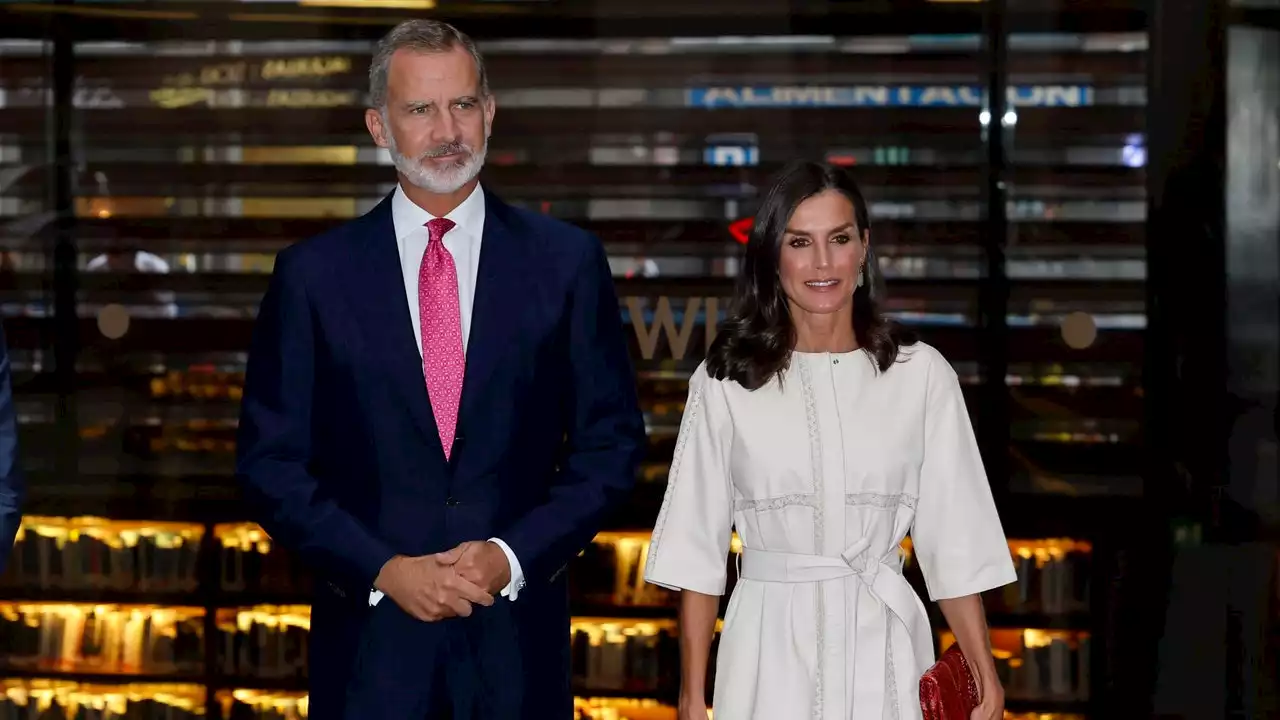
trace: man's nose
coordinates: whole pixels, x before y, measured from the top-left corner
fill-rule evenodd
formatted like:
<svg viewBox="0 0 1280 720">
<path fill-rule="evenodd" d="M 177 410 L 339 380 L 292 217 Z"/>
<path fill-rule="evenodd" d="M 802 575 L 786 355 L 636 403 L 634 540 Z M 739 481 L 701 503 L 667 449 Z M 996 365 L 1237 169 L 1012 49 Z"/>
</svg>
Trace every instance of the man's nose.
<svg viewBox="0 0 1280 720">
<path fill-rule="evenodd" d="M 431 135 L 433 140 L 442 144 L 450 143 L 457 139 L 457 124 L 453 117 L 452 113 L 447 110 L 438 114 L 436 121 L 433 125 Z"/>
</svg>

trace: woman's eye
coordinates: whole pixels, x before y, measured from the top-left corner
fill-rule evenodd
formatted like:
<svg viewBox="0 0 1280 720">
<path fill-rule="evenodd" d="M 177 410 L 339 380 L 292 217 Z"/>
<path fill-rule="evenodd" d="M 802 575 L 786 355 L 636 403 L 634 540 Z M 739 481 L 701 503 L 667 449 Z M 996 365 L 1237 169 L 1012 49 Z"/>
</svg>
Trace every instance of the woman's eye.
<svg viewBox="0 0 1280 720">
<path fill-rule="evenodd" d="M 839 244 L 843 244 L 848 243 L 850 239 L 848 235 L 840 234 L 842 235 L 837 235 L 832 238 L 832 241 Z"/>
<path fill-rule="evenodd" d="M 792 238 L 790 242 L 791 247 L 796 248 L 803 247 L 808 244 L 808 240 L 804 238 Z"/>
</svg>

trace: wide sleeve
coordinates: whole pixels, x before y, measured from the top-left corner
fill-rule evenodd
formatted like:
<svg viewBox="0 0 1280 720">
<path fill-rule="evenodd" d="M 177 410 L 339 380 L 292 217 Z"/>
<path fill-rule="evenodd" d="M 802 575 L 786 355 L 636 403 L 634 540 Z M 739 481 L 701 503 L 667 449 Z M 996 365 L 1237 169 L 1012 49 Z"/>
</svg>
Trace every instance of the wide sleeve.
<svg viewBox="0 0 1280 720">
<path fill-rule="evenodd" d="M 1014 582 L 1016 574 L 1009 547 L 997 512 L 956 373 L 941 356 L 930 357 L 926 392 L 923 459 L 921 467 L 918 504 L 912 532 L 913 547 L 924 576 L 931 600 L 955 598 L 979 593 Z"/>
<path fill-rule="evenodd" d="M 664 500 L 653 531 L 644 575 L 647 582 L 673 590 L 689 590 L 708 595 L 723 595 L 727 578 L 727 558 L 732 532 L 732 495 L 728 461 L 732 432 L 722 383 L 709 377 L 702 365 L 690 379 L 688 396 L 668 477 Z"/>
<path fill-rule="evenodd" d="M 618 301 L 606 254 L 600 242 L 592 236 L 584 246 L 586 250 L 570 298 L 565 321 L 567 325 L 568 394 L 564 402 L 569 411 L 565 431 L 565 453 L 544 500 L 498 534 L 517 557 L 525 578 L 533 583 L 555 578 L 592 540 L 613 511 L 625 503 L 632 492 L 645 446 L 645 427 L 636 392 L 636 381 L 618 313 Z"/>
</svg>

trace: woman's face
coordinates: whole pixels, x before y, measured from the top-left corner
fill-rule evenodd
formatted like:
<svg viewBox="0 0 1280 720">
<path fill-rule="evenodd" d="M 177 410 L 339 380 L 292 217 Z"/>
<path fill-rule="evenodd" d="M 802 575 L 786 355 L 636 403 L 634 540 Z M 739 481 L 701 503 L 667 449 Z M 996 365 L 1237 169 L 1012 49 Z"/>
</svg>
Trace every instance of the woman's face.
<svg viewBox="0 0 1280 720">
<path fill-rule="evenodd" d="M 790 302 L 799 309 L 814 314 L 830 314 L 850 306 L 858 275 L 866 255 L 868 237 L 856 225 L 853 203 L 837 190 L 827 190 L 801 201 L 789 220 L 783 234 L 779 257 L 779 269 L 782 288 Z"/>
</svg>

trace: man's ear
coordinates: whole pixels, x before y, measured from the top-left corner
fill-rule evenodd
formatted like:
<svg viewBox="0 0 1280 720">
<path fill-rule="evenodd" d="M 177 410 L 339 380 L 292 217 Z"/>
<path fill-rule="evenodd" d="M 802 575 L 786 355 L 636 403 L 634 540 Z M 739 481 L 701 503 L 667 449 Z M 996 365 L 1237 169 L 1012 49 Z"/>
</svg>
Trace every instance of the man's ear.
<svg viewBox="0 0 1280 720">
<path fill-rule="evenodd" d="M 485 122 L 485 129 L 486 143 L 491 136 L 493 121 L 496 111 L 496 104 L 492 94 L 489 94 L 484 97 L 483 103 Z"/>
<path fill-rule="evenodd" d="M 384 124 L 382 114 L 377 110 L 371 109 L 366 109 L 365 116 L 366 126 L 372 138 L 377 146 L 381 148 L 387 148 L 389 144 L 387 137 L 389 130 Z"/>
</svg>

